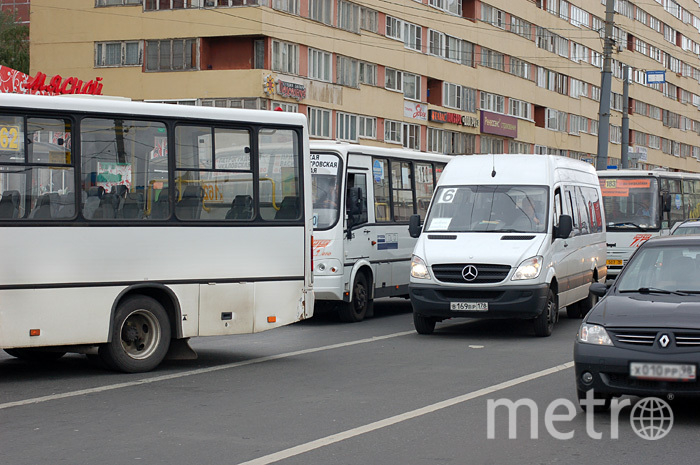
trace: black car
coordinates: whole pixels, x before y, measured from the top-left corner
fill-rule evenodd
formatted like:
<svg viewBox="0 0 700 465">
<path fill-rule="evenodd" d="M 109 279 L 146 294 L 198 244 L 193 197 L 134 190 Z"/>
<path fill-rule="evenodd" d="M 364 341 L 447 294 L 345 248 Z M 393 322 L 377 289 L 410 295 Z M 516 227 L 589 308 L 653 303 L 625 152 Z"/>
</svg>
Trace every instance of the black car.
<svg viewBox="0 0 700 465">
<path fill-rule="evenodd" d="M 607 400 L 602 409 L 607 407 L 611 398 L 627 394 L 641 396 L 700 395 L 700 384 L 697 373 L 700 360 L 700 236 L 667 236 L 649 240 L 639 247 L 609 290 L 602 284 L 591 284 L 591 292 L 603 297 L 584 319 L 577 335 L 574 351 L 576 385 L 579 401 L 593 388 L 594 398 Z"/>
</svg>

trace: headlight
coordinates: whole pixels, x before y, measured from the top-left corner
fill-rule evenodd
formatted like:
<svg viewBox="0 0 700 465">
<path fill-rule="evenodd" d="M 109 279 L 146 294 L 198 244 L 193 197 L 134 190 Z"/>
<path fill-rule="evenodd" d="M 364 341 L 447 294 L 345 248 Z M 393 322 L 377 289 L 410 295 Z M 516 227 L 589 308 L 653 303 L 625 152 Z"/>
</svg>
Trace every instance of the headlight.
<svg viewBox="0 0 700 465">
<path fill-rule="evenodd" d="M 589 324 L 584 323 L 581 326 L 577 335 L 577 340 L 582 343 L 612 346 L 613 344 L 605 328 L 599 325 Z"/>
<path fill-rule="evenodd" d="M 417 256 L 413 255 L 411 262 L 411 277 L 422 279 L 430 279 L 430 275 L 427 266 L 423 260 Z"/>
<path fill-rule="evenodd" d="M 538 277 L 542 268 L 543 256 L 535 256 L 524 261 L 520 264 L 513 275 L 512 280 L 519 280 L 534 279 Z"/>
</svg>

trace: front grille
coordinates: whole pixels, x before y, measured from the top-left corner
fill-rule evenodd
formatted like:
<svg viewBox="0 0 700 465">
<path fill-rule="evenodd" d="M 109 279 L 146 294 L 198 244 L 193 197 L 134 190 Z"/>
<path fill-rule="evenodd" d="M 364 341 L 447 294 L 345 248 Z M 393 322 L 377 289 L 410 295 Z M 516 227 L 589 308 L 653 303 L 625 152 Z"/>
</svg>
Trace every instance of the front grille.
<svg viewBox="0 0 700 465">
<path fill-rule="evenodd" d="M 502 236 L 500 240 L 530 240 L 534 238 L 536 236 L 532 235 L 518 235 L 516 236 Z"/>
<path fill-rule="evenodd" d="M 696 334 L 692 334 L 676 333 L 675 335 L 676 345 L 683 347 L 695 347 L 700 346 L 700 335 Z"/>
<path fill-rule="evenodd" d="M 480 301 L 497 301 L 503 296 L 504 292 L 502 291 L 493 291 L 477 290 L 473 291 L 469 290 L 447 289 L 436 291 L 436 295 L 443 300 L 448 301 L 458 301 L 456 300 L 465 301 L 471 300 Z"/>
<path fill-rule="evenodd" d="M 455 235 L 444 235 L 430 234 L 429 236 L 428 234 L 428 239 L 435 240 L 456 240 L 457 236 Z"/>
<path fill-rule="evenodd" d="M 652 346 L 656 338 L 656 332 L 628 331 L 617 331 L 611 330 L 610 332 L 616 341 L 621 343 L 648 346 Z"/>
<path fill-rule="evenodd" d="M 506 279 L 510 271 L 511 267 L 507 265 L 477 264 L 440 264 L 432 266 L 432 270 L 435 277 L 438 281 L 450 283 L 461 283 L 478 284 L 497 283 Z M 475 266 L 478 272 L 476 279 L 471 281 L 467 281 L 463 278 L 462 273 L 463 269 L 469 265 Z"/>
</svg>

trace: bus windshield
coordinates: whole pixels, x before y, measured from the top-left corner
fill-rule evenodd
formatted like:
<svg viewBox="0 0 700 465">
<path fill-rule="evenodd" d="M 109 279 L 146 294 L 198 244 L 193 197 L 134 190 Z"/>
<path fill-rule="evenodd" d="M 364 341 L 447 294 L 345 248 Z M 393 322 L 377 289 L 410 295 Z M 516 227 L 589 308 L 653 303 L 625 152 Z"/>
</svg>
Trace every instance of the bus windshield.
<svg viewBox="0 0 700 465">
<path fill-rule="evenodd" d="M 313 214 L 313 223 L 315 229 L 327 229 L 336 224 L 339 216 L 339 205 L 340 187 L 341 183 L 340 176 L 342 172 L 340 158 L 338 155 L 326 153 L 312 153 L 311 158 L 312 182 Z"/>
<path fill-rule="evenodd" d="M 434 202 L 426 220 L 426 232 L 518 232 L 541 233 L 547 231 L 547 202 L 548 188 L 543 186 L 462 186 L 460 187 L 440 187 L 434 198 Z"/>
<path fill-rule="evenodd" d="M 600 181 L 608 230 L 646 230 L 659 228 L 659 207 L 658 183 L 655 178 L 647 177 L 634 178 L 628 177 L 621 178 L 609 177 L 601 178 Z"/>
</svg>

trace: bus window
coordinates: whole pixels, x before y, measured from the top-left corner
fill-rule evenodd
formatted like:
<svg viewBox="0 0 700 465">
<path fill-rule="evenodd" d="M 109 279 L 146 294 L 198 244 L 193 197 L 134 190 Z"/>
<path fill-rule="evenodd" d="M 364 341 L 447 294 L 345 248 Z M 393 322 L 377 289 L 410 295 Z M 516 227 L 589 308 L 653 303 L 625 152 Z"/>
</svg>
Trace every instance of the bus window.
<svg viewBox="0 0 700 465">
<path fill-rule="evenodd" d="M 413 204 L 413 199 L 411 167 L 411 163 L 407 162 L 401 162 L 391 161 L 391 171 L 393 202 L 393 211 L 394 221 L 408 221 L 414 211 Z"/>
<path fill-rule="evenodd" d="M 298 165 L 299 141 L 298 133 L 292 130 L 276 129 L 262 129 L 259 134 L 259 171 L 260 215 L 264 220 L 287 220 L 300 219 L 302 214 L 300 169 Z"/>
<path fill-rule="evenodd" d="M 415 163 L 416 177 L 416 192 L 417 212 L 420 216 L 423 220 L 427 212 L 434 188 L 433 173 L 433 165 L 426 163 Z"/>
<path fill-rule="evenodd" d="M 347 215 L 353 215 L 352 225 L 354 226 L 368 222 L 367 195 L 367 181 L 365 173 L 348 173 L 347 188 L 360 188 L 361 193 L 361 197 L 359 200 L 356 211 L 350 211 L 351 207 L 348 205 Z"/>
<path fill-rule="evenodd" d="M 377 222 L 387 222 L 391 221 L 389 185 L 388 181 L 389 177 L 388 170 L 388 160 L 384 159 L 374 159 L 373 164 L 374 193 L 375 213 L 375 218 Z"/>
</svg>

